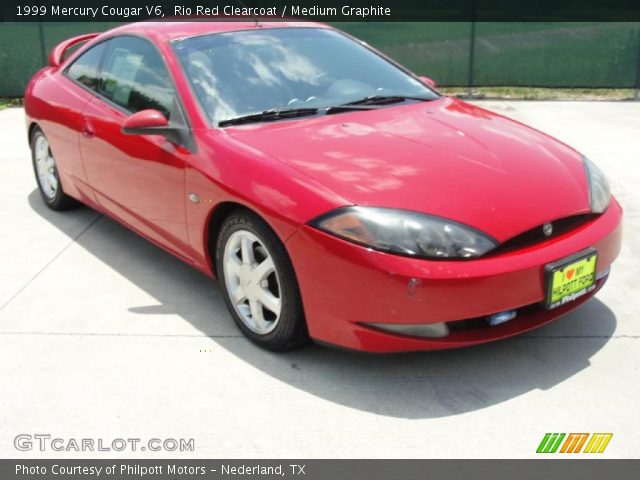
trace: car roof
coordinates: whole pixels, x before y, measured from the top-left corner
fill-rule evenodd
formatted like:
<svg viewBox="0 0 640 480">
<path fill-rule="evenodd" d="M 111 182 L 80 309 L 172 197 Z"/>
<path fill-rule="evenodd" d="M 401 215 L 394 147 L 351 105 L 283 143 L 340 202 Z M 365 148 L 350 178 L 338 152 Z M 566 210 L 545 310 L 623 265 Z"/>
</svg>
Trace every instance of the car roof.
<svg viewBox="0 0 640 480">
<path fill-rule="evenodd" d="M 153 36 L 157 39 L 169 41 L 194 36 L 224 32 L 246 30 L 277 28 L 298 28 L 302 27 L 325 28 L 332 28 L 325 24 L 314 22 L 286 21 L 271 21 L 235 20 L 223 21 L 164 21 L 160 22 L 154 21 L 148 21 L 132 23 L 117 27 L 107 32 L 108 36 L 122 34 L 144 34 Z"/>
</svg>

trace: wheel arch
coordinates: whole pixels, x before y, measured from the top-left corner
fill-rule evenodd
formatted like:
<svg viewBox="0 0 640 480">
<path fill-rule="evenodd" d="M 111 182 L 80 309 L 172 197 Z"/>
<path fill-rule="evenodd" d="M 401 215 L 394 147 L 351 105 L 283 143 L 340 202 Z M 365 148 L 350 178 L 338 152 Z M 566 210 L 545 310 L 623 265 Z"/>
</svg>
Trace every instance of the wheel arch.
<svg viewBox="0 0 640 480">
<path fill-rule="evenodd" d="M 256 216 L 265 223 L 282 243 L 285 249 L 287 256 L 290 256 L 286 246 L 286 240 L 289 235 L 283 236 L 267 217 L 257 210 L 243 203 L 232 200 L 225 200 L 215 205 L 208 215 L 207 223 L 205 229 L 204 247 L 208 263 L 214 277 L 216 277 L 216 250 L 218 238 L 223 224 L 225 220 L 231 212 L 241 210 L 247 212 Z"/>
<path fill-rule="evenodd" d="M 205 247 L 211 269 L 214 276 L 216 276 L 216 248 L 219 234 L 223 223 L 230 213 L 236 210 L 244 210 L 252 213 L 258 216 L 264 220 L 264 217 L 254 210 L 240 203 L 233 201 L 223 201 L 214 206 L 208 217 L 206 230 Z"/>
</svg>

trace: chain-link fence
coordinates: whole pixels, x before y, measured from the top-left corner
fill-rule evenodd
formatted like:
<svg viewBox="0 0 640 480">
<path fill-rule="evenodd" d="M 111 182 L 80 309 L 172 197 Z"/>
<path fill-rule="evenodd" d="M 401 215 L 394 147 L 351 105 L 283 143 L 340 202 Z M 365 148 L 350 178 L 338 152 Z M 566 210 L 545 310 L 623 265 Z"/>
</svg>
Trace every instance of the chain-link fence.
<svg viewBox="0 0 640 480">
<path fill-rule="evenodd" d="M 439 85 L 464 87 L 499 86 L 613 88 L 636 89 L 636 95 L 640 88 L 640 23 L 567 23 L 459 22 L 407 23 L 403 22 L 363 23 L 336 23 L 335 25 L 386 53 L 415 72 L 433 78 Z M 46 63 L 48 52 L 55 44 L 68 37 L 94 31 L 102 31 L 117 25 L 113 23 L 0 23 L 0 97 L 20 97 L 30 76 Z"/>
</svg>

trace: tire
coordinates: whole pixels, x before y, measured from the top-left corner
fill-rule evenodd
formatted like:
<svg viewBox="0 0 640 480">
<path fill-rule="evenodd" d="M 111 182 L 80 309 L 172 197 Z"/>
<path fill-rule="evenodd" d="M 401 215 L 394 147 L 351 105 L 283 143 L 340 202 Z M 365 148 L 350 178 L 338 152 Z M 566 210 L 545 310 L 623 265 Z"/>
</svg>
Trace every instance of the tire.
<svg viewBox="0 0 640 480">
<path fill-rule="evenodd" d="M 226 218 L 221 227 L 216 244 L 216 273 L 222 289 L 226 305 L 239 328 L 252 341 L 263 348 L 274 351 L 286 351 L 307 343 L 308 334 L 298 285 L 292 265 L 284 246 L 270 227 L 259 216 L 244 210 L 234 210 Z"/>
<path fill-rule="evenodd" d="M 30 144 L 32 156 L 32 163 L 37 184 L 42 198 L 45 203 L 50 209 L 58 211 L 66 210 L 74 207 L 78 205 L 77 201 L 64 193 L 55 161 L 52 154 L 48 141 L 46 137 L 40 128 L 36 128 L 32 134 Z"/>
</svg>

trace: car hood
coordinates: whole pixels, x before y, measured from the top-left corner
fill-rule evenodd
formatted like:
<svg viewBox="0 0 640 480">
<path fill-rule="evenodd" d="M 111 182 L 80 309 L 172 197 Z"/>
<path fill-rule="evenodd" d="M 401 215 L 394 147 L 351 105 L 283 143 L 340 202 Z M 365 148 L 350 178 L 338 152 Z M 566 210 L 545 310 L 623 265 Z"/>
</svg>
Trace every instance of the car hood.
<svg viewBox="0 0 640 480">
<path fill-rule="evenodd" d="M 566 145 L 522 124 L 453 98 L 444 97 L 438 100 L 289 121 L 257 124 L 226 129 L 226 133 L 235 139 L 276 159 L 303 173 L 351 204 L 377 206 L 411 210 L 449 218 L 475 227 L 502 241 L 549 221 L 590 211 L 588 187 L 580 155 Z"/>
</svg>

